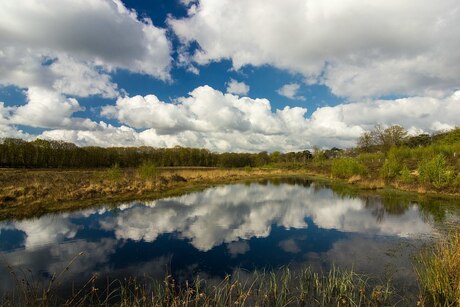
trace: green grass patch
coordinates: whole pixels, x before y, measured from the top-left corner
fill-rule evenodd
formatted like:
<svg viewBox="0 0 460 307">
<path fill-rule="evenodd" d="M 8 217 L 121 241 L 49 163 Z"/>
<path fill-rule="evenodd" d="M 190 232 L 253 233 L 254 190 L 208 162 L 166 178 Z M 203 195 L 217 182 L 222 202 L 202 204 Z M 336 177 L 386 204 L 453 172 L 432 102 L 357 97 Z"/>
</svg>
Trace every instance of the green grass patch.
<svg viewBox="0 0 460 307">
<path fill-rule="evenodd" d="M 159 176 L 160 172 L 158 168 L 156 166 L 152 161 L 145 161 L 139 166 L 138 171 L 138 176 L 144 180 L 154 180 Z"/>
</svg>

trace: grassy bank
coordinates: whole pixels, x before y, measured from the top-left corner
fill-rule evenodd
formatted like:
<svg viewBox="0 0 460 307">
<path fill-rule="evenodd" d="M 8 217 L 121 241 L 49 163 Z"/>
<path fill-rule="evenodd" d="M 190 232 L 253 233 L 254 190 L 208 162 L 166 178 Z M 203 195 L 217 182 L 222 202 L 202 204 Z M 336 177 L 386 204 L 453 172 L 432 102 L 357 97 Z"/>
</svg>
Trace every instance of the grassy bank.
<svg viewBox="0 0 460 307">
<path fill-rule="evenodd" d="M 327 161 L 320 164 L 308 164 L 302 167 L 294 167 L 287 165 L 280 165 L 276 167 L 227 169 L 213 168 L 158 168 L 147 163 L 137 168 L 122 168 L 115 166 L 110 168 L 98 169 L 0 169 L 0 220 L 8 218 L 25 218 L 42 215 L 48 213 L 75 210 L 102 204 L 115 204 L 119 202 L 138 200 L 150 200 L 164 197 L 173 196 L 192 191 L 200 190 L 213 185 L 293 176 L 301 178 L 311 178 L 334 188 L 339 192 L 346 191 L 349 196 L 366 196 L 366 190 L 371 190 L 371 194 L 379 193 L 385 195 L 399 190 L 420 193 L 412 196 L 411 200 L 423 198 L 425 194 L 428 198 L 439 197 L 446 199 L 452 195 L 454 200 L 458 200 L 459 192 L 423 189 L 415 183 L 403 186 L 386 182 L 378 178 L 374 178 L 371 174 L 359 176 L 351 174 L 349 178 L 331 174 L 331 162 Z"/>
<path fill-rule="evenodd" d="M 122 168 L 114 167 L 106 169 L 78 170 L 41 170 L 3 169 L 0 173 L 0 218 L 15 218 L 28 217 L 45 213 L 88 207 L 96 204 L 126 201 L 136 199 L 140 200 L 171 196 L 190 191 L 204 188 L 210 185 L 265 178 L 304 174 L 300 170 L 258 169 L 251 168 L 241 169 L 173 168 L 158 169 L 147 165 L 143 168 Z"/>
</svg>

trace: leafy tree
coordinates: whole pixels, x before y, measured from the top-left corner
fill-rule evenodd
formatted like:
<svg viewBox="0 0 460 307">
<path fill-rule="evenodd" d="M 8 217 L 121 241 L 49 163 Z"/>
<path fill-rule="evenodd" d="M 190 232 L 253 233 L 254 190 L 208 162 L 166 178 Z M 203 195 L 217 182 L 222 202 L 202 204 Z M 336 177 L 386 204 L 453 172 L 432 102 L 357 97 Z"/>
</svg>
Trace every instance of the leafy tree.
<svg viewBox="0 0 460 307">
<path fill-rule="evenodd" d="M 398 146 L 402 145 L 407 135 L 407 130 L 402 127 L 398 125 L 394 125 L 384 129 L 381 125 L 376 125 L 373 130 L 364 132 L 360 137 L 357 144 L 359 148 L 363 151 L 367 152 L 371 152 L 380 149 L 384 151 L 388 151 L 392 146 Z"/>
</svg>

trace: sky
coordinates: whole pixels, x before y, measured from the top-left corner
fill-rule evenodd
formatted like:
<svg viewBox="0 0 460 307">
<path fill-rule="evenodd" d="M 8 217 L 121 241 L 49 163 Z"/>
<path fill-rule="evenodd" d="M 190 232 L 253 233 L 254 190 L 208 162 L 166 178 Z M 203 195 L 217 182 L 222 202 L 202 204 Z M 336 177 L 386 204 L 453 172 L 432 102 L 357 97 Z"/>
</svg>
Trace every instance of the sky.
<svg viewBox="0 0 460 307">
<path fill-rule="evenodd" d="M 456 0 L 377 0 L 371 1 L 345 0 L 13 0 L 1 0 L 0 5 L 0 138 L 11 137 L 32 140 L 36 138 L 62 140 L 82 146 L 142 146 L 167 147 L 181 146 L 204 148 L 218 152 L 298 151 L 312 148 L 353 147 L 361 134 L 379 124 L 383 126 L 401 125 L 412 134 L 431 133 L 460 126 L 460 2 Z"/>
</svg>

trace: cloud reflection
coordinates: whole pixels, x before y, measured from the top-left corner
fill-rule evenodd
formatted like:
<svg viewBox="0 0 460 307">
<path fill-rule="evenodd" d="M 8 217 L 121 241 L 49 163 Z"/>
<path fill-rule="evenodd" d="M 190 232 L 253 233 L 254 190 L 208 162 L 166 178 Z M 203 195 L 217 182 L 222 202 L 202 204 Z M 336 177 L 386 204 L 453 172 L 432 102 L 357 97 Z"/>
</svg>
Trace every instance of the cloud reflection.
<svg viewBox="0 0 460 307">
<path fill-rule="evenodd" d="M 289 228 L 307 228 L 306 218 L 309 217 L 318 227 L 326 229 L 336 229 L 341 231 L 406 237 L 430 233 L 434 228 L 421 218 L 418 206 L 412 205 L 403 213 L 396 215 L 389 214 L 375 218 L 374 209 L 364 200 L 357 198 L 338 198 L 330 189 L 317 189 L 313 186 L 307 187 L 286 184 L 276 185 L 271 184 L 265 185 L 254 184 L 248 185 L 239 184 L 213 188 L 197 193 L 147 203 L 143 206 L 136 204 L 126 207 L 115 216 L 107 216 L 100 221 L 101 227 L 106 230 L 113 230 L 118 239 L 142 240 L 152 242 L 160 235 L 166 233 L 176 233 L 182 238 L 190 240 L 191 244 L 199 250 L 207 251 L 223 243 L 229 243 L 243 239 L 267 237 L 273 225 Z M 374 202 L 373 206 L 380 205 Z"/>
</svg>

